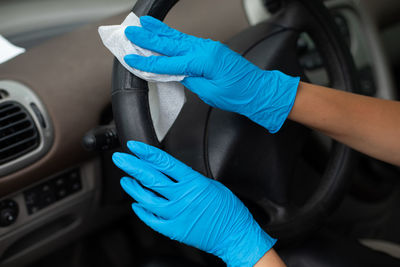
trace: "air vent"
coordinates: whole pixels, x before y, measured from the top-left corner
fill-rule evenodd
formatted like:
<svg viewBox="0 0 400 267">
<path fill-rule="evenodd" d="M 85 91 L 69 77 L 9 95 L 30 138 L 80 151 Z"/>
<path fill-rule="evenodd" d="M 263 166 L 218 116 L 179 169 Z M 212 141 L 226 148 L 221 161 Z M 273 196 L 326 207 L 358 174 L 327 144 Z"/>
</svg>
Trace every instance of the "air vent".
<svg viewBox="0 0 400 267">
<path fill-rule="evenodd" d="M 0 165 L 10 161 L 31 151 L 38 147 L 40 140 L 38 131 L 32 118 L 26 109 L 21 105 L 13 101 L 0 103 Z"/>
</svg>

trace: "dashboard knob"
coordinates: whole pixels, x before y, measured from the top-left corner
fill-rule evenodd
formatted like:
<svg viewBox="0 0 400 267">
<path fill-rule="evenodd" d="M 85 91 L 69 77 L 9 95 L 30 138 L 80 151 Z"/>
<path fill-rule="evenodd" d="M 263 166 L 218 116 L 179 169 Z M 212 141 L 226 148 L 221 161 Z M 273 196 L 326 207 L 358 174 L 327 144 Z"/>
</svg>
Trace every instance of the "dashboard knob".
<svg viewBox="0 0 400 267">
<path fill-rule="evenodd" d="M 115 126 L 111 125 L 112 126 L 101 126 L 91 130 L 83 137 L 82 142 L 84 148 L 89 151 L 103 151 L 110 150 L 119 146 L 119 142 Z"/>
<path fill-rule="evenodd" d="M 10 225 L 14 223 L 17 219 L 19 211 L 18 205 L 15 201 L 10 199 L 5 199 L 7 200 L 2 200 L 0 203 L 0 227 L 5 227 Z"/>
</svg>

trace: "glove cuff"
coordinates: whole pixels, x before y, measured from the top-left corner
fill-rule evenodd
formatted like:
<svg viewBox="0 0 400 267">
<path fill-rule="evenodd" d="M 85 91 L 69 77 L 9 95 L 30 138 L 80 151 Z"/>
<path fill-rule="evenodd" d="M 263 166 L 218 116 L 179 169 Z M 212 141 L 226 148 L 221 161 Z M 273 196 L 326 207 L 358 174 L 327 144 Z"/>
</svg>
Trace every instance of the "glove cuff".
<svg viewBox="0 0 400 267">
<path fill-rule="evenodd" d="M 300 78 L 287 75 L 279 71 L 265 71 L 265 81 L 262 86 L 258 91 L 258 95 L 256 99 L 257 102 L 255 106 L 259 107 L 256 112 L 247 117 L 267 129 L 271 133 L 275 133 L 279 131 L 291 111 L 295 101 Z"/>
<path fill-rule="evenodd" d="M 241 240 L 236 240 L 236 242 L 232 243 L 231 249 L 228 250 L 222 258 L 226 264 L 230 267 L 252 267 L 273 247 L 277 240 L 271 237 L 265 232 L 261 229 L 257 222 L 253 221 L 254 225 L 252 231 L 245 233 L 243 233 Z M 251 240 L 251 242 L 247 241 Z"/>
</svg>

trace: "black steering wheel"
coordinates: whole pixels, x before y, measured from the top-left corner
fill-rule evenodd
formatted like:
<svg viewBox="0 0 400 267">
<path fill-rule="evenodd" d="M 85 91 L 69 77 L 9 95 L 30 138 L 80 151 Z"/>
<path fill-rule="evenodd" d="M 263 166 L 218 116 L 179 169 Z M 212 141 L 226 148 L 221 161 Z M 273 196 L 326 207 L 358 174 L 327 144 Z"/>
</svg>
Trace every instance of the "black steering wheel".
<svg viewBox="0 0 400 267">
<path fill-rule="evenodd" d="M 148 83 L 128 72 L 116 59 L 113 70 L 112 103 L 115 121 L 121 143 L 125 150 L 127 140 L 138 140 L 164 149 L 187 164 L 211 178 L 217 178 L 226 185 L 244 201 L 263 228 L 282 242 L 300 238 L 317 227 L 341 200 L 346 186 L 346 177 L 351 166 L 352 151 L 343 144 L 333 142 L 327 154 L 327 160 L 322 168 L 317 169 L 303 160 L 304 152 L 313 150 L 307 144 L 313 131 L 288 120 L 279 133 L 273 135 L 249 120 L 239 115 L 211 108 L 200 101 L 195 95 L 188 92 L 188 101 L 163 143 L 157 141 L 149 109 L 148 94 Z M 297 43 L 300 33 L 306 32 L 314 42 L 324 62 L 332 87 L 348 91 L 356 91 L 355 70 L 350 53 L 329 12 L 319 0 L 282 0 L 282 8 L 268 20 L 247 29 L 231 39 L 227 44 L 232 48 L 263 69 L 277 69 L 291 75 L 301 76 L 303 80 L 307 79 L 299 63 L 297 52 Z M 138 0 L 132 11 L 138 16 L 149 15 L 162 20 L 178 0 Z M 303 199 L 297 202 L 293 201 L 292 192 L 305 192 Z M 308 185 L 317 181 L 312 190 L 307 190 Z"/>
</svg>

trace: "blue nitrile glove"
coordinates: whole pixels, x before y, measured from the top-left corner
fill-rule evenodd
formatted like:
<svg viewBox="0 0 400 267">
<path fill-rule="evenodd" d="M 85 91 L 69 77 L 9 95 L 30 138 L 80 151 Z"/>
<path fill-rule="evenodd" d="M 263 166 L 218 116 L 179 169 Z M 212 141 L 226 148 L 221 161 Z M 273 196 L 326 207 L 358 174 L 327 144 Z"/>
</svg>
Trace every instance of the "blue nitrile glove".
<svg viewBox="0 0 400 267">
<path fill-rule="evenodd" d="M 154 230 L 171 238 L 213 254 L 219 257 L 229 266 L 252 266 L 277 242 L 262 230 L 243 203 L 227 188 L 217 181 L 205 177 L 163 151 L 140 142 L 130 141 L 127 147 L 138 157 L 123 153 L 114 153 L 113 160 L 116 165 L 135 179 L 125 177 L 121 179 L 121 185 L 128 194 L 138 202 L 131 205 L 138 217 Z M 163 197 L 158 196 L 145 188 L 152 189 Z M 175 180 L 171 180 L 168 176 Z"/>
<path fill-rule="evenodd" d="M 144 57 L 136 55 L 128 55 L 124 58 L 127 64 L 134 68 L 144 71 L 161 74 L 180 75 L 188 76 L 181 83 L 195 93 L 205 102 L 210 105 L 221 109 L 238 113 L 244 115 L 274 133 L 280 129 L 290 112 L 295 100 L 298 85 L 300 79 L 289 76 L 278 71 L 266 71 L 259 68 L 220 42 L 199 38 L 182 33 L 169 27 L 162 22 L 149 16 L 142 16 L 140 20 L 142 27 L 131 26 L 126 28 L 125 33 L 129 40 L 139 46 L 159 53 L 166 56 L 156 56 Z"/>
</svg>

